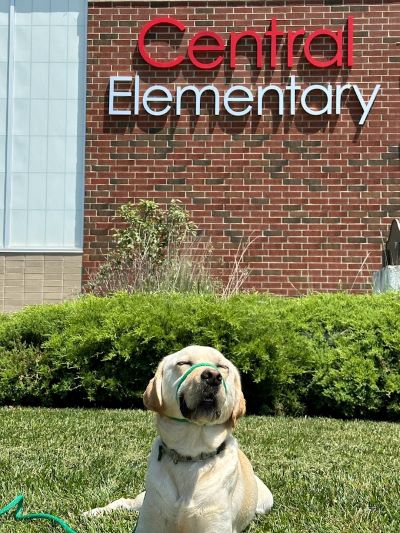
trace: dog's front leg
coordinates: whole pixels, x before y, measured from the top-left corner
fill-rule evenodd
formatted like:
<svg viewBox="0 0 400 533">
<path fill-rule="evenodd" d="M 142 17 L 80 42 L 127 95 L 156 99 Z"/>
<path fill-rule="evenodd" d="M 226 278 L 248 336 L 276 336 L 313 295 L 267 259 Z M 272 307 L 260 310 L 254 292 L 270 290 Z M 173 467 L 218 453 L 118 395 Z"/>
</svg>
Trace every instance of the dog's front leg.
<svg viewBox="0 0 400 533">
<path fill-rule="evenodd" d="M 99 516 L 103 514 L 112 512 L 119 509 L 131 511 L 140 511 L 142 506 L 145 495 L 145 491 L 141 493 L 134 499 L 121 498 L 117 500 L 110 503 L 103 507 L 94 508 L 89 511 L 83 512 L 84 516 Z"/>
</svg>

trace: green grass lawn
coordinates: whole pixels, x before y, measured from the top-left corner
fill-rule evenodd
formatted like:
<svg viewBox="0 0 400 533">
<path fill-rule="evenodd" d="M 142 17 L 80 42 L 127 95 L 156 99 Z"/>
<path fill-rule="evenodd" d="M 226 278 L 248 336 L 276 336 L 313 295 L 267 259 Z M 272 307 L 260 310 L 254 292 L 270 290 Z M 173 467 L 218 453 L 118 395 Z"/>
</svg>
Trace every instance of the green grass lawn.
<svg viewBox="0 0 400 533">
<path fill-rule="evenodd" d="M 254 521 L 247 531 L 252 533 L 261 532 L 350 532 L 400 532 L 400 424 L 342 421 L 326 419 L 306 419 L 250 417 L 241 420 L 236 433 L 242 448 L 251 460 L 255 471 L 272 490 L 275 500 L 273 511 L 267 516 Z M 0 506 L 4 505 L 21 492 L 26 496 L 25 512 L 49 512 L 61 516 L 80 533 L 130 533 L 137 515 L 126 512 L 118 512 L 104 517 L 87 519 L 81 516 L 82 511 L 105 504 L 122 496 L 133 496 L 143 490 L 147 456 L 155 433 L 152 422 L 152 414 L 141 411 L 113 410 L 31 409 L 5 409 L 0 409 Z M 42 522 L 17 522 L 9 515 L 0 519 L 0 533 L 61 531 Z"/>
</svg>

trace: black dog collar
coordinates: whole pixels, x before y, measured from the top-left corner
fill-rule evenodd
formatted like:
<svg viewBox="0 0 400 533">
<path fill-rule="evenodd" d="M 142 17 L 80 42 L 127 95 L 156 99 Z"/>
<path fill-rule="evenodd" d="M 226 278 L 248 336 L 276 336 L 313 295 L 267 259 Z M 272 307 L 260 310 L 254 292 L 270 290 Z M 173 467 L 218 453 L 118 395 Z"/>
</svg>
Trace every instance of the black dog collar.
<svg viewBox="0 0 400 533">
<path fill-rule="evenodd" d="M 168 455 L 173 461 L 175 465 L 179 462 L 189 462 L 204 461 L 217 455 L 221 453 L 225 449 L 226 445 L 226 441 L 224 441 L 215 451 L 211 452 L 204 452 L 194 457 L 190 456 L 186 456 L 179 454 L 176 450 L 168 448 L 163 441 L 159 446 L 158 461 L 161 461 L 163 455 Z"/>
</svg>

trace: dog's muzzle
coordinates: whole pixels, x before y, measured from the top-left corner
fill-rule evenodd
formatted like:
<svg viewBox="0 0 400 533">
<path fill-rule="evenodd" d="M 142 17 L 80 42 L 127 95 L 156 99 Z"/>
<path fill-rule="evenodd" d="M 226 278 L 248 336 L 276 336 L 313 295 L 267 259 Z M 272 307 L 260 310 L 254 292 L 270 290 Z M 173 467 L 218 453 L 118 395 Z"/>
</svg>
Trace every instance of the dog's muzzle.
<svg viewBox="0 0 400 533">
<path fill-rule="evenodd" d="M 222 383 L 226 393 L 227 391 L 227 385 L 218 367 L 212 363 L 203 362 L 192 365 L 183 375 L 179 380 L 177 384 L 176 395 L 176 399 L 182 414 L 185 418 L 192 420 L 204 417 L 211 420 L 218 418 L 220 414 L 217 397 Z M 200 398 L 196 406 L 189 408 L 183 395 L 179 395 L 179 391 L 182 385 L 189 375 L 196 369 L 204 366 L 204 369 L 200 376 L 201 390 Z"/>
</svg>

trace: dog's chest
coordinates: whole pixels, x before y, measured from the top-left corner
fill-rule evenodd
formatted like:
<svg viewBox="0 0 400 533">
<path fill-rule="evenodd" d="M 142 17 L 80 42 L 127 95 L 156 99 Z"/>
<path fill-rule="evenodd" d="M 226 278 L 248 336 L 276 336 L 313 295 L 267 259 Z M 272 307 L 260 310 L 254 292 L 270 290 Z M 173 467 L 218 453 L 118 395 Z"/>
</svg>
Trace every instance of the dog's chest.
<svg viewBox="0 0 400 533">
<path fill-rule="evenodd" d="M 236 448 L 229 447 L 219 455 L 205 461 L 199 461 L 176 463 L 168 457 L 162 457 L 160 461 L 151 459 L 147 478 L 147 489 L 158 493 L 161 501 L 175 514 L 180 511 L 187 512 L 191 509 L 201 509 L 205 507 L 218 506 L 223 492 L 227 497 L 231 494 L 236 483 L 237 471 L 237 452 Z"/>
</svg>

